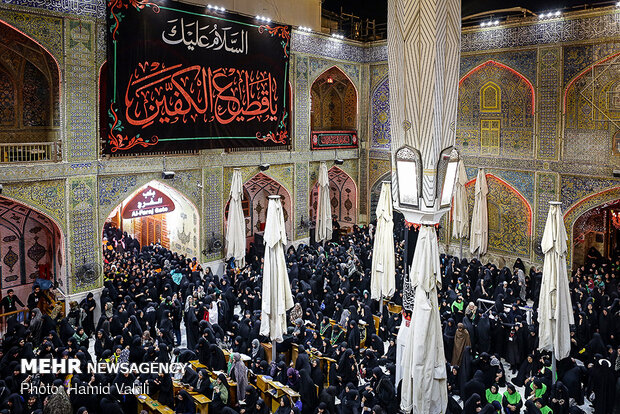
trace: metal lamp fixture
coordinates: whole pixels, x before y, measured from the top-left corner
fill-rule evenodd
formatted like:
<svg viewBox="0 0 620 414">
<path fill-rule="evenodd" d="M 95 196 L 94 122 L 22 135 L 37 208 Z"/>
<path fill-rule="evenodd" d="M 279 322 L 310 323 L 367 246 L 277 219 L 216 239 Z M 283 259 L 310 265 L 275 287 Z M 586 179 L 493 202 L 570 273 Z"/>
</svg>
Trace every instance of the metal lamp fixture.
<svg viewBox="0 0 620 414">
<path fill-rule="evenodd" d="M 408 146 L 402 146 L 396 153 L 396 168 L 399 202 L 401 206 L 413 208 L 418 208 L 419 205 L 422 175 L 422 165 L 420 151 Z"/>
<path fill-rule="evenodd" d="M 441 154 L 438 162 L 437 171 L 436 196 L 439 200 L 439 209 L 450 208 L 450 207 L 458 169 L 459 155 L 454 147 L 451 147 L 444 150 Z"/>
</svg>

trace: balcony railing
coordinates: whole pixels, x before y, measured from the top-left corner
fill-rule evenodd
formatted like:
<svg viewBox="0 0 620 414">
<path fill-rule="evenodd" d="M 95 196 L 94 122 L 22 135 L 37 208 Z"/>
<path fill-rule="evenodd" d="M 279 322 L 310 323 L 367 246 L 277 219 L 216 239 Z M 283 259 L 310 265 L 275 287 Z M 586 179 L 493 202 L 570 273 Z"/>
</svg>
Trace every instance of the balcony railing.
<svg viewBox="0 0 620 414">
<path fill-rule="evenodd" d="M 40 143 L 0 143 L 0 163 L 19 163 L 42 162 L 57 162 L 61 160 L 60 146 L 60 142 L 42 142 Z"/>
</svg>

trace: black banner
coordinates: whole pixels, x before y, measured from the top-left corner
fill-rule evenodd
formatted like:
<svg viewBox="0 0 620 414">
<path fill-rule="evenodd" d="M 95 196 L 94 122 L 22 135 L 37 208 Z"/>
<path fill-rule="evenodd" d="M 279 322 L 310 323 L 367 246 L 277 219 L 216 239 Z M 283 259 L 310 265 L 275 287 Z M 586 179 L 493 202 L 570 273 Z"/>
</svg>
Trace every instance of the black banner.
<svg viewBox="0 0 620 414">
<path fill-rule="evenodd" d="M 104 153 L 130 153 L 213 148 L 289 145 L 288 71 L 291 27 L 263 22 L 236 14 L 185 4 L 170 0 L 108 0 L 108 79 L 107 99 L 108 129 Z"/>
</svg>

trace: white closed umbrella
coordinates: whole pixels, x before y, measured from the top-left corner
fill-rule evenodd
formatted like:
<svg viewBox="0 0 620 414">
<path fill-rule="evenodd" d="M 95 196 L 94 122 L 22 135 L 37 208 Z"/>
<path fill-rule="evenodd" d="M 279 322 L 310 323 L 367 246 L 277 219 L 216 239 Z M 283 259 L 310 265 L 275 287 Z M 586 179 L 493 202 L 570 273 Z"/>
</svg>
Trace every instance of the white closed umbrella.
<svg viewBox="0 0 620 414">
<path fill-rule="evenodd" d="M 437 290 L 441 288 L 441 274 L 437 236 L 434 226 L 422 225 L 420 229 L 411 267 L 410 282 L 415 291 L 415 299 L 412 317 L 410 337 L 403 356 L 403 378 L 401 404 L 401 409 L 406 412 L 413 411 L 414 414 L 437 414 L 444 413 L 447 405 L 447 385 L 446 364 L 444 352 L 442 329 L 440 320 Z"/>
<path fill-rule="evenodd" d="M 240 169 L 235 168 L 233 172 L 230 194 L 230 198 L 225 241 L 226 260 L 234 257 L 237 267 L 244 267 L 245 263 L 246 243 L 245 226 L 245 222 L 242 205 L 243 189 L 242 178 Z"/>
<path fill-rule="evenodd" d="M 486 253 L 488 245 L 488 207 L 487 202 L 488 188 L 484 169 L 479 169 L 475 186 L 475 191 L 474 208 L 472 216 L 470 232 L 470 250 L 471 254 L 477 253 L 477 256 L 480 257 Z"/>
<path fill-rule="evenodd" d="M 559 202 L 550 202 L 550 207 L 541 243 L 542 250 L 545 255 L 539 301 L 538 317 L 539 325 L 539 349 L 543 350 L 552 351 L 558 360 L 565 358 L 569 355 L 571 346 L 570 337 L 570 325 L 574 323 L 573 312 L 569 288 L 569 277 L 566 264 L 567 244 L 567 234 Z"/>
<path fill-rule="evenodd" d="M 264 235 L 265 250 L 264 254 L 260 335 L 269 337 L 273 341 L 272 350 L 275 362 L 276 342 L 282 342 L 287 329 L 286 312 L 294 306 L 288 275 L 284 252 L 287 241 L 284 219 L 280 196 L 269 196 L 269 199 Z"/>
<path fill-rule="evenodd" d="M 327 167 L 325 162 L 321 162 L 320 165 L 318 181 L 318 197 L 316 223 L 316 241 L 318 242 L 331 240 L 332 236 L 332 216 L 329 192 L 329 177 Z"/>
<path fill-rule="evenodd" d="M 466 190 L 467 176 L 464 164 L 461 159 L 459 162 L 453 198 L 452 223 L 452 236 L 460 240 L 460 259 L 462 259 L 462 248 L 463 238 L 467 237 L 469 228 L 469 216 L 467 196 Z"/>
<path fill-rule="evenodd" d="M 376 209 L 377 223 L 374 241 L 371 274 L 371 298 L 379 301 L 381 312 L 383 308 L 382 299 L 392 297 L 395 291 L 395 255 L 394 246 L 393 223 L 392 201 L 391 192 L 391 183 L 383 181 L 379 201 Z"/>
</svg>

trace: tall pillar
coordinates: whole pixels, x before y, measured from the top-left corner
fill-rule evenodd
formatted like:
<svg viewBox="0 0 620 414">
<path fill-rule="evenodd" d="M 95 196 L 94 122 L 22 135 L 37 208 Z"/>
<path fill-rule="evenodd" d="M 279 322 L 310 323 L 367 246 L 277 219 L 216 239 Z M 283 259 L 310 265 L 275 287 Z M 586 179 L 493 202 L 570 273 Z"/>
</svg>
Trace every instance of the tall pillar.
<svg viewBox="0 0 620 414">
<path fill-rule="evenodd" d="M 390 102 L 393 168 L 396 169 L 396 152 L 406 145 L 414 150 L 413 156 L 421 164 L 419 182 L 419 201 L 416 207 L 404 205 L 400 202 L 398 180 L 392 180 L 395 208 L 403 213 L 408 222 L 436 224 L 447 209 L 442 207 L 438 203 L 442 188 L 442 181 L 438 179 L 438 163 L 443 150 L 448 156 L 455 141 L 460 49 L 461 15 L 461 0 L 388 0 L 388 56 L 390 87 Z"/>
<path fill-rule="evenodd" d="M 415 414 L 444 414 L 447 406 L 447 377 L 437 293 L 442 287 L 436 231 L 433 227 L 450 208 L 459 155 L 453 147 L 455 139 L 460 47 L 460 0 L 388 0 L 388 52 L 393 172 L 392 186 L 394 207 L 403 213 L 407 222 L 421 225 L 410 273 L 405 276 L 403 305 L 412 312 L 411 323 L 404 321 L 399 332 L 399 340 L 405 345 L 397 358 L 402 376 L 401 410 Z"/>
</svg>

